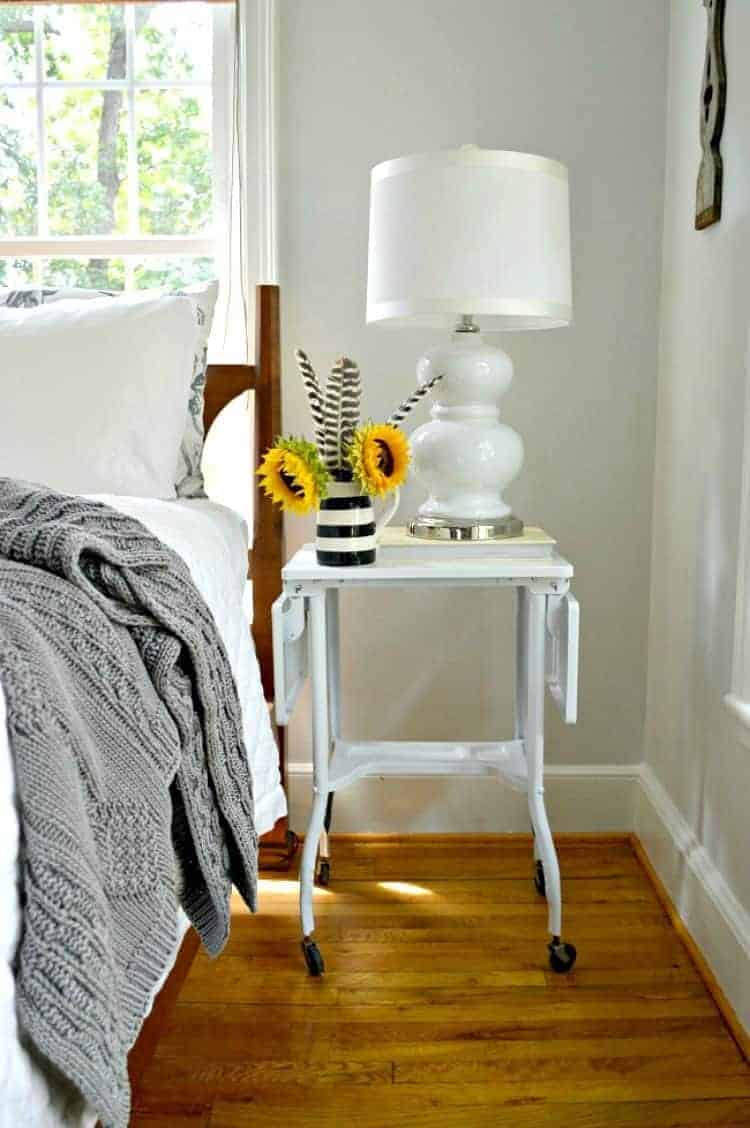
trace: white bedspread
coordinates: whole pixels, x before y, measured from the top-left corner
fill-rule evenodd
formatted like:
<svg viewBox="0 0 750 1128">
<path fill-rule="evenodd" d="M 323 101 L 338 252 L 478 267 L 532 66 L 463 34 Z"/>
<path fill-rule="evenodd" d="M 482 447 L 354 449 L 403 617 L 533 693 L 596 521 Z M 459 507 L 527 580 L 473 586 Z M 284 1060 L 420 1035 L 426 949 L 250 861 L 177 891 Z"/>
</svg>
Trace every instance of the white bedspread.
<svg viewBox="0 0 750 1128">
<path fill-rule="evenodd" d="M 185 560 L 197 586 L 213 614 L 229 656 L 243 709 L 244 735 L 253 774 L 256 827 L 259 834 L 267 832 L 286 811 L 286 800 L 279 781 L 278 757 L 269 722 L 256 659 L 248 627 L 247 556 L 247 525 L 231 510 L 207 500 L 162 501 L 150 499 L 101 496 L 101 500 L 138 519 Z M 70 1095 L 68 1087 L 55 1082 L 44 1068 L 19 1041 L 15 1010 L 12 966 L 20 933 L 21 917 L 18 892 L 18 819 L 15 805 L 13 770 L 7 736 L 5 703 L 0 684 L 0 1128 L 55 1128 L 95 1124 L 95 1117 Z M 182 913 L 176 927 L 180 942 L 188 923 Z"/>
</svg>

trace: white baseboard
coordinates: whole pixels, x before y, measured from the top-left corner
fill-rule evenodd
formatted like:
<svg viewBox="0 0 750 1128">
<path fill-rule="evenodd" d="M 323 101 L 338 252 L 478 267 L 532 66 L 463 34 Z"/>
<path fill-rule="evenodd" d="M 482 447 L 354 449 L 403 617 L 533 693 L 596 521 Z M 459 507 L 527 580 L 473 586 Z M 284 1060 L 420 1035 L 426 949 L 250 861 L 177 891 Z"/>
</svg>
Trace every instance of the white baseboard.
<svg viewBox="0 0 750 1128">
<path fill-rule="evenodd" d="M 409 779 L 366 779 L 336 796 L 334 829 L 341 833 L 504 833 L 529 831 L 526 797 L 491 777 L 425 777 Z M 552 827 L 559 832 L 631 832 L 641 765 L 548 765 L 545 772 L 547 807 Z M 289 763 L 287 785 L 291 825 L 295 830 L 303 831 L 309 814 L 312 767 L 310 763 Z"/>
<path fill-rule="evenodd" d="M 680 917 L 703 954 L 741 1023 L 750 1032 L 750 914 L 738 900 L 649 765 L 643 764 L 641 768 L 635 815 L 635 830 L 655 870 L 666 889 Z"/>
</svg>

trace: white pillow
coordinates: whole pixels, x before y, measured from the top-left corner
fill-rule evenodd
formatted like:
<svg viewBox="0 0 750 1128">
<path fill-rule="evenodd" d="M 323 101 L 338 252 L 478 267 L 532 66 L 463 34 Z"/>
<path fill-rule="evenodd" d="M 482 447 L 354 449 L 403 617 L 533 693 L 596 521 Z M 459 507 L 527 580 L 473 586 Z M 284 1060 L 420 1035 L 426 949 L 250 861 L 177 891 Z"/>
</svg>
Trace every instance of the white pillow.
<svg viewBox="0 0 750 1128">
<path fill-rule="evenodd" d="M 204 435 L 203 416 L 207 361 L 207 344 L 211 329 L 218 293 L 218 281 L 211 281 L 186 287 L 172 293 L 191 298 L 198 328 L 193 363 L 193 373 L 187 405 L 185 428 L 175 471 L 176 494 L 181 497 L 205 497 L 205 488 L 201 465 Z M 0 289 L 0 306 L 30 308 L 69 299 L 90 300 L 104 297 L 146 300 L 165 295 L 166 291 L 155 289 L 128 293 L 76 288 Z"/>
<path fill-rule="evenodd" d="M 0 476 L 22 478 L 68 493 L 99 493 L 174 498 L 174 471 L 185 422 L 185 409 L 191 381 L 197 329 L 192 304 L 186 296 L 114 301 L 106 297 L 85 302 L 63 301 L 37 309 L 0 308 Z"/>
</svg>

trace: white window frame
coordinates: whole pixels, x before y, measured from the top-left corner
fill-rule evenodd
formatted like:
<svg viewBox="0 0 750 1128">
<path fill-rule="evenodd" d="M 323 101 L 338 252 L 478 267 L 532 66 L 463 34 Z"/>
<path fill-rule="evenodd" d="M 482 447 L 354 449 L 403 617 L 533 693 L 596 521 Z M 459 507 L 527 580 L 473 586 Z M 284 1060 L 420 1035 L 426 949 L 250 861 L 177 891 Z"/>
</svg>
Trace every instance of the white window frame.
<svg viewBox="0 0 750 1128">
<path fill-rule="evenodd" d="M 245 281 L 264 283 L 278 283 L 278 112 L 277 97 L 278 75 L 278 18 L 276 0 L 239 0 L 239 47 L 241 59 L 245 60 L 245 83 L 240 92 L 240 134 L 243 144 L 241 155 L 244 193 L 243 204 L 247 221 L 245 246 L 248 252 L 248 267 L 252 276 Z"/>
</svg>

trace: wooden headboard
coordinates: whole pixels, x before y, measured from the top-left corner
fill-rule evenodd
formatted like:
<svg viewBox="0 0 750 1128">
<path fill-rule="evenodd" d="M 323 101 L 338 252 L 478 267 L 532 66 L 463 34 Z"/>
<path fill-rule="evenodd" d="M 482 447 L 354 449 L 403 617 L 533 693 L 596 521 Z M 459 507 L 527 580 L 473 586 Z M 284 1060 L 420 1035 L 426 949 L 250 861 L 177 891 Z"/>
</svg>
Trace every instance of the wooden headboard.
<svg viewBox="0 0 750 1128">
<path fill-rule="evenodd" d="M 281 432 L 280 302 L 278 285 L 258 285 L 256 289 L 256 355 L 254 364 L 209 364 L 205 389 L 204 426 L 206 433 L 223 407 L 236 397 L 250 390 L 255 393 L 254 412 L 257 452 L 262 453 Z M 274 698 L 271 617 L 271 606 L 281 590 L 281 569 L 283 561 L 283 525 L 281 512 L 261 492 L 255 472 L 256 449 L 251 449 L 247 471 L 256 483 L 254 498 L 254 534 L 248 569 L 253 583 L 253 632 L 266 699 L 271 702 Z"/>
</svg>

